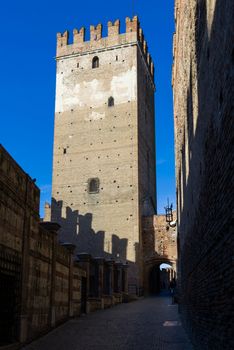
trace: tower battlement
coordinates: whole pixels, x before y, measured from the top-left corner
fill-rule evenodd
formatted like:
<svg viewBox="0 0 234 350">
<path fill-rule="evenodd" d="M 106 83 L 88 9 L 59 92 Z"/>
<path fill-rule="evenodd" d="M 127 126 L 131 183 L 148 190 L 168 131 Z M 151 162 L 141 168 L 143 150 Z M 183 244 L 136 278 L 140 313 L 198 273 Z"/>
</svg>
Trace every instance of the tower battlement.
<svg viewBox="0 0 234 350">
<path fill-rule="evenodd" d="M 103 26 L 100 22 L 97 26 L 91 25 L 90 28 L 90 40 L 88 41 L 85 40 L 85 28 L 83 27 L 79 29 L 75 28 L 73 31 L 73 42 L 69 44 L 69 33 L 67 30 L 63 33 L 57 33 L 57 47 L 56 58 L 58 59 L 61 57 L 67 56 L 75 54 L 80 55 L 90 52 L 94 51 L 107 49 L 116 46 L 125 45 L 133 43 L 137 43 L 141 49 L 144 56 L 150 72 L 153 77 L 154 75 L 154 65 L 151 56 L 148 51 L 148 46 L 143 33 L 138 17 L 134 16 L 132 19 L 128 17 L 125 19 L 126 25 L 125 33 L 120 34 L 120 21 L 118 18 L 115 22 L 108 21 L 107 25 L 108 33 L 107 37 L 103 37 L 102 32 Z"/>
</svg>

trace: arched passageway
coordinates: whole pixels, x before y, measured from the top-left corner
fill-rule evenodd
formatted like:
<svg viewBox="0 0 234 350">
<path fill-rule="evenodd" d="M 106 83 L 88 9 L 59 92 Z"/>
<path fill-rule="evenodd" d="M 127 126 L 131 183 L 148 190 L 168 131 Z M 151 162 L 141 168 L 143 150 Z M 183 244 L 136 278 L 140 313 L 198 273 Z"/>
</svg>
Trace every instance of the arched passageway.
<svg viewBox="0 0 234 350">
<path fill-rule="evenodd" d="M 149 274 L 149 294 L 158 294 L 162 291 L 168 291 L 170 287 L 170 284 L 173 279 L 176 279 L 176 273 L 172 266 L 169 264 L 161 263 L 157 263 L 150 269 Z"/>
</svg>

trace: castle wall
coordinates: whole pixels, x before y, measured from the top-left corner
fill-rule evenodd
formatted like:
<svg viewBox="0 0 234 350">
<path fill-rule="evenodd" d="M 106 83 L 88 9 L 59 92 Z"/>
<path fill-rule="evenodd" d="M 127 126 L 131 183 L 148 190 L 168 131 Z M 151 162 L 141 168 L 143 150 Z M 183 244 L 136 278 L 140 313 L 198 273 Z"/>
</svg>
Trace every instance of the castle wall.
<svg viewBox="0 0 234 350">
<path fill-rule="evenodd" d="M 173 225 L 173 227 L 169 225 L 166 221 L 165 215 L 155 215 L 151 216 L 145 216 L 142 221 L 142 242 L 144 277 L 144 294 L 146 295 L 152 293 L 152 284 L 154 284 L 153 278 L 155 278 L 155 275 L 152 276 L 152 270 L 157 267 L 159 270 L 159 266 L 163 263 L 171 265 L 172 269 L 169 274 L 170 280 L 177 277 L 177 227 Z M 163 279 L 163 272 L 161 275 L 161 286 L 165 281 Z M 177 213 L 173 212 L 173 221 L 176 221 L 176 214 Z M 160 290 L 160 286 L 158 286 L 158 290 Z"/>
<path fill-rule="evenodd" d="M 179 252 L 180 292 L 182 318 L 190 334 L 196 349 L 229 349 L 234 347 L 233 338 L 230 332 L 232 325 L 231 316 L 233 280 L 233 184 L 234 180 L 233 175 L 233 66 L 234 62 L 233 43 L 234 27 L 233 23 L 234 7 L 233 1 L 189 1 L 177 0 L 175 8 L 176 22 L 176 33 L 174 39 L 174 59 L 173 74 L 175 137 L 176 173 L 178 222 Z"/>
<path fill-rule="evenodd" d="M 155 214 L 157 206 L 156 199 L 156 170 L 155 139 L 155 119 L 154 100 L 155 86 L 151 84 L 151 79 L 145 68 L 146 63 L 143 57 L 143 53 L 138 50 L 137 53 L 138 70 L 137 74 L 138 84 L 138 131 L 138 157 L 139 195 L 140 211 L 143 216 L 151 215 Z"/>
<path fill-rule="evenodd" d="M 49 222 L 40 222 L 39 215 L 39 190 L 32 179 L 23 171 L 5 149 L 0 144 L 0 287 L 0 308 L 1 312 L 0 323 L 0 345 L 18 343 L 23 344 L 32 340 L 72 317 L 98 309 L 112 306 L 122 301 L 123 297 L 127 295 L 126 284 L 128 265 L 102 259 L 94 259 L 90 256 L 80 256 L 74 262 L 74 252 L 75 246 L 67 242 L 63 244 L 58 243 L 57 231 L 61 228 L 57 223 Z M 91 277 L 91 261 L 94 268 L 92 272 L 92 290 L 90 281 Z M 21 346 L 19 344 L 15 344 L 13 348 Z M 114 279 L 114 271 L 118 272 Z M 106 289 L 104 291 L 104 280 Z M 108 266 L 105 270 L 104 265 Z"/>
<path fill-rule="evenodd" d="M 154 221 L 155 243 L 155 251 L 161 256 L 168 258 L 168 260 L 172 262 L 174 266 L 173 266 L 176 271 L 177 253 L 177 230 L 176 226 L 172 227 L 167 223 L 164 215 L 156 215 L 158 216 L 154 216 Z M 174 211 L 173 216 L 173 220 L 176 220 L 176 214 Z"/>
<path fill-rule="evenodd" d="M 40 224 L 39 209 L 40 192 L 34 182 L 20 167 L 0 144 L 0 278 L 1 290 L 0 295 L 1 319 L 0 343 L 24 342 L 32 339 L 70 317 L 72 312 L 74 316 L 80 314 L 81 295 L 80 293 L 82 276 L 86 276 L 85 272 L 78 266 L 73 267 L 72 252 L 58 244 L 56 231 L 60 227 L 56 224 L 51 226 L 45 223 Z M 78 291 L 72 299 L 71 291 Z"/>
</svg>

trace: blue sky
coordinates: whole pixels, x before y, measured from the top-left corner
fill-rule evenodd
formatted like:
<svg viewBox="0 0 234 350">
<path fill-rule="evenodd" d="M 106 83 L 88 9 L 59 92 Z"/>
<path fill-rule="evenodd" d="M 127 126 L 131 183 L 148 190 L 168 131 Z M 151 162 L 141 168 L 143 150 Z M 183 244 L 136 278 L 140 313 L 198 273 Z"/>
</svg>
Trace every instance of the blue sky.
<svg viewBox="0 0 234 350">
<path fill-rule="evenodd" d="M 121 32 L 125 27 L 125 17 L 130 16 L 134 13 L 138 15 L 152 56 L 155 64 L 156 90 L 156 134 L 157 156 L 157 187 L 158 213 L 163 213 L 168 198 L 175 204 L 174 152 L 173 139 L 173 114 L 171 80 L 172 56 L 172 37 L 174 30 L 174 0 L 124 0 L 112 1 L 102 0 L 96 1 L 54 0 L 46 1 L 12 0 L 1 5 L 0 20 L 1 44 L 1 86 L 0 101 L 1 105 L 0 120 L 0 142 L 31 177 L 37 178 L 37 184 L 41 189 L 41 209 L 45 201 L 50 201 L 51 193 L 53 132 L 55 81 L 55 62 L 56 32 L 63 31 L 67 29 L 71 31 L 76 27 L 86 26 L 88 35 L 89 24 L 103 23 L 105 36 L 107 21 L 119 18 L 121 22 Z"/>
</svg>

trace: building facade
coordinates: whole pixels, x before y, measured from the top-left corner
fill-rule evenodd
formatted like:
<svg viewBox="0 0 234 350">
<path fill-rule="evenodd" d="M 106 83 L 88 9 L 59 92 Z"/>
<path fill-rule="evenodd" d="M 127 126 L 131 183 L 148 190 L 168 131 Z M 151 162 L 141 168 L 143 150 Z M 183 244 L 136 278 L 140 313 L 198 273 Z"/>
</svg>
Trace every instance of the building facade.
<svg viewBox="0 0 234 350">
<path fill-rule="evenodd" d="M 180 307 L 184 323 L 191 336 L 196 349 L 229 349 L 234 348 L 233 337 L 233 289 L 234 284 L 233 263 L 234 240 L 233 217 L 234 177 L 233 167 L 234 157 L 234 130 L 233 125 L 234 103 L 234 50 L 233 46 L 234 28 L 234 4 L 232 0 L 214 1 L 209 0 L 199 1 L 177 0 L 175 5 L 176 27 L 176 33 L 174 37 L 174 59 L 173 74 L 175 141 L 178 224 L 180 288 Z"/>
<path fill-rule="evenodd" d="M 120 21 L 108 22 L 108 37 L 102 37 L 102 25 L 90 26 L 90 41 L 85 41 L 85 28 L 73 30 L 73 43 L 69 42 L 68 31 L 57 35 L 56 74 L 56 95 L 53 170 L 53 183 L 51 213 L 51 218 L 61 225 L 60 236 L 61 240 L 68 240 L 77 245 L 77 251 L 90 253 L 96 256 L 117 258 L 121 261 L 128 261 L 131 266 L 129 273 L 132 284 L 138 284 L 141 274 L 141 219 L 143 215 L 154 215 L 156 208 L 154 109 L 154 67 L 138 18 L 126 18 L 126 32 L 120 35 Z"/>
</svg>

